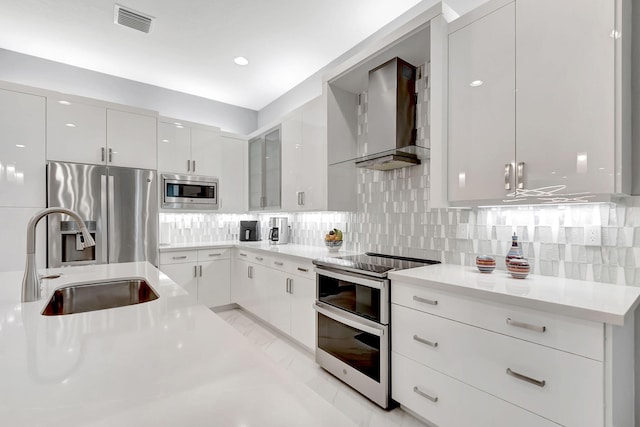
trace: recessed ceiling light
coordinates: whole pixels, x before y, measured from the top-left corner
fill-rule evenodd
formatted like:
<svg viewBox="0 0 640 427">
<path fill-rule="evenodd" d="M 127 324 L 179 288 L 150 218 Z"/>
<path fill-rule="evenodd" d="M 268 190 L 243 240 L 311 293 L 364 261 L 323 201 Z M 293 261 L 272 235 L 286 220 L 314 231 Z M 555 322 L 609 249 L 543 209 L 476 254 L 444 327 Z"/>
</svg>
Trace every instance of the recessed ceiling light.
<svg viewBox="0 0 640 427">
<path fill-rule="evenodd" d="M 248 59 L 242 56 L 237 56 L 239 57 L 234 58 L 234 61 L 237 65 L 244 66 L 248 65 L 249 63 Z"/>
<path fill-rule="evenodd" d="M 19 148 L 25 148 L 25 145 L 19 144 L 14 145 Z"/>
<path fill-rule="evenodd" d="M 163 144 L 164 143 L 168 143 L 170 141 L 167 139 L 162 139 Z"/>
<path fill-rule="evenodd" d="M 475 80 L 470 83 L 471 88 L 472 87 L 482 86 L 483 82 L 482 80 Z"/>
<path fill-rule="evenodd" d="M 66 123 L 65 126 L 74 128 L 75 126 L 76 128 L 76 125 L 72 123 Z"/>
<path fill-rule="evenodd" d="M 57 102 L 60 104 L 63 105 L 71 105 L 71 103 L 69 101 L 61 100 Z"/>
</svg>

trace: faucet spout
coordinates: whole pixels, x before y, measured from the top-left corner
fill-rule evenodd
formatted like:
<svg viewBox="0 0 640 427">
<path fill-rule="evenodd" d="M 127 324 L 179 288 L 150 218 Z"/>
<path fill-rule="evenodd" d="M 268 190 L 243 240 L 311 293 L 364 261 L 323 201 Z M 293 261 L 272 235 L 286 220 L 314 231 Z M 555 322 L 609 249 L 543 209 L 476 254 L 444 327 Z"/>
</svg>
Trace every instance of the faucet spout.
<svg viewBox="0 0 640 427">
<path fill-rule="evenodd" d="M 88 230 L 84 222 L 76 212 L 62 207 L 51 207 L 38 212 L 30 220 L 27 227 L 27 240 L 26 263 L 22 286 L 22 302 L 30 302 L 39 300 L 41 296 L 40 282 L 40 278 L 37 271 L 35 255 L 36 247 L 36 225 L 41 219 L 50 214 L 57 213 L 65 214 L 71 216 L 78 225 L 82 235 L 82 244 L 83 248 L 95 246 L 95 242 Z"/>
</svg>

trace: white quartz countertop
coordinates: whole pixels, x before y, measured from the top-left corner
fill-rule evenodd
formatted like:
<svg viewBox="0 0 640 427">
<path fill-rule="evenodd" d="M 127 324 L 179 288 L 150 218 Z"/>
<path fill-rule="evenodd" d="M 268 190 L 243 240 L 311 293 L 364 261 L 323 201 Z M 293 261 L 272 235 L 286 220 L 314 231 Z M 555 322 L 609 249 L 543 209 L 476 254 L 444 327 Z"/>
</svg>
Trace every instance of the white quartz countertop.
<svg viewBox="0 0 640 427">
<path fill-rule="evenodd" d="M 494 270 L 491 274 L 481 273 L 474 267 L 444 264 L 423 267 L 390 273 L 389 277 L 393 282 L 401 282 L 499 302 L 595 321 L 617 325 L 623 325 L 627 315 L 634 310 L 640 302 L 640 288 L 536 275 L 530 275 L 523 279 L 512 278 L 506 271 Z"/>
<path fill-rule="evenodd" d="M 60 269 L 64 274 L 58 279 L 44 281 L 42 301 L 20 303 L 22 272 L 0 273 L 0 413 L 3 426 L 246 426 L 347 426 L 352 424 L 347 418 L 283 369 L 258 352 L 235 330 L 207 308 L 196 303 L 189 294 L 148 263 L 127 263 Z M 159 295 L 157 300 L 141 304 L 105 310 L 59 316 L 41 316 L 41 312 L 54 289 L 69 283 L 110 279 L 123 277 L 146 279 Z"/>
<path fill-rule="evenodd" d="M 215 248 L 237 247 L 242 249 L 262 251 L 310 260 L 323 257 L 332 256 L 341 256 L 358 254 L 359 252 L 348 251 L 341 248 L 339 252 L 330 252 L 326 247 L 294 244 L 273 245 L 266 241 L 246 242 L 242 241 L 223 241 L 219 242 L 187 243 L 164 245 L 160 245 L 160 252 L 168 252 L 180 250 L 210 249 Z"/>
</svg>

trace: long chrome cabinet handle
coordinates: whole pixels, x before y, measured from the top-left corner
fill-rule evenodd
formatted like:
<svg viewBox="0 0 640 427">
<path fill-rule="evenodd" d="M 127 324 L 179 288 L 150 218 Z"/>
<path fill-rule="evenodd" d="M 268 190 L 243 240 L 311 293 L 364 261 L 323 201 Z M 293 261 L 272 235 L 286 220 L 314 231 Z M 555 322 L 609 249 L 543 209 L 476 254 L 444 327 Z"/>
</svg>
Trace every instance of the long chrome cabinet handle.
<svg viewBox="0 0 640 427">
<path fill-rule="evenodd" d="M 309 270 L 305 268 L 298 267 L 297 270 L 303 272 L 308 272 Z"/>
<path fill-rule="evenodd" d="M 196 172 L 196 161 L 194 160 L 192 160 L 193 167 L 192 168 L 193 172 Z"/>
<path fill-rule="evenodd" d="M 188 165 L 187 171 L 190 172 L 191 170 L 191 162 L 189 159 L 187 162 L 187 167 Z"/>
<path fill-rule="evenodd" d="M 278 266 L 283 266 L 283 262 L 274 261 L 274 264 Z"/>
<path fill-rule="evenodd" d="M 199 268 L 199 277 L 202 277 L 202 265 L 200 265 Z"/>
<path fill-rule="evenodd" d="M 112 163 L 113 161 L 113 152 L 112 148 L 109 148 L 108 151 L 108 155 L 109 163 Z"/>
<path fill-rule="evenodd" d="M 207 256 L 212 257 L 220 256 L 223 254 L 219 253 L 211 253 Z"/>
<path fill-rule="evenodd" d="M 513 320 L 511 318 L 507 318 L 506 321 L 507 324 L 516 327 L 518 327 L 542 333 L 546 332 L 546 326 L 539 326 L 526 323 Z"/>
<path fill-rule="evenodd" d="M 101 161 L 104 162 L 105 160 L 105 149 L 103 146 L 101 149 Z"/>
<path fill-rule="evenodd" d="M 524 179 L 525 163 L 520 161 L 517 165 L 516 170 L 516 177 L 517 189 L 524 189 L 525 187 L 524 183 Z"/>
<path fill-rule="evenodd" d="M 194 265 L 194 277 L 197 277 L 197 267 L 198 266 Z"/>
<path fill-rule="evenodd" d="M 256 256 L 255 259 L 259 261 L 261 261 L 265 258 L 261 257 Z"/>
<path fill-rule="evenodd" d="M 186 256 L 173 256 L 172 259 L 177 260 L 181 259 L 185 259 L 188 257 Z"/>
<path fill-rule="evenodd" d="M 413 300 L 419 302 L 428 304 L 433 305 L 438 305 L 438 301 L 424 298 L 416 296 L 413 296 Z"/>
<path fill-rule="evenodd" d="M 507 190 L 511 190 L 511 183 L 512 169 L 512 165 L 511 163 L 507 163 L 506 165 L 505 163 L 504 178 L 504 189 Z"/>
<path fill-rule="evenodd" d="M 514 371 L 507 367 L 506 372 L 507 374 L 513 377 L 523 381 L 528 382 L 535 385 L 540 387 L 544 387 L 547 381 L 543 380 L 537 380 L 533 378 L 526 376 Z"/>
<path fill-rule="evenodd" d="M 248 278 L 253 278 L 253 267 L 251 266 L 246 267 L 248 268 L 247 272 Z"/>
<path fill-rule="evenodd" d="M 420 337 L 419 336 L 414 334 L 413 336 L 413 340 L 422 343 L 431 347 L 436 348 L 438 347 L 438 342 L 433 342 Z"/>
<path fill-rule="evenodd" d="M 435 403 L 438 402 L 438 397 L 436 396 L 432 396 L 422 391 L 416 386 L 414 386 L 413 391 L 417 394 Z"/>
<path fill-rule="evenodd" d="M 239 255 L 243 257 L 247 257 L 247 254 L 245 253 L 239 253 Z"/>
</svg>

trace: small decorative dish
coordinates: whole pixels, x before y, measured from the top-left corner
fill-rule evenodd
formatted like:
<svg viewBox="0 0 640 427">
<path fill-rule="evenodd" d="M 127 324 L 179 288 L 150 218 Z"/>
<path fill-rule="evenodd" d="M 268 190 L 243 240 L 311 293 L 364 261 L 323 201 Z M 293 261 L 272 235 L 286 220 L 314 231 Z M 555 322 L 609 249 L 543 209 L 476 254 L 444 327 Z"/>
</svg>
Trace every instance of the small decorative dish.
<svg viewBox="0 0 640 427">
<path fill-rule="evenodd" d="M 494 270 L 496 266 L 496 262 L 494 256 L 484 255 L 480 255 L 476 257 L 476 266 L 481 273 L 490 273 Z"/>
<path fill-rule="evenodd" d="M 325 245 L 330 252 L 338 252 L 342 246 L 343 242 L 342 240 L 337 240 L 329 241 L 325 240 Z"/>
<path fill-rule="evenodd" d="M 514 258 L 509 261 L 507 268 L 512 277 L 519 279 L 524 279 L 529 274 L 530 270 L 530 265 L 527 259 L 521 258 Z"/>
</svg>

